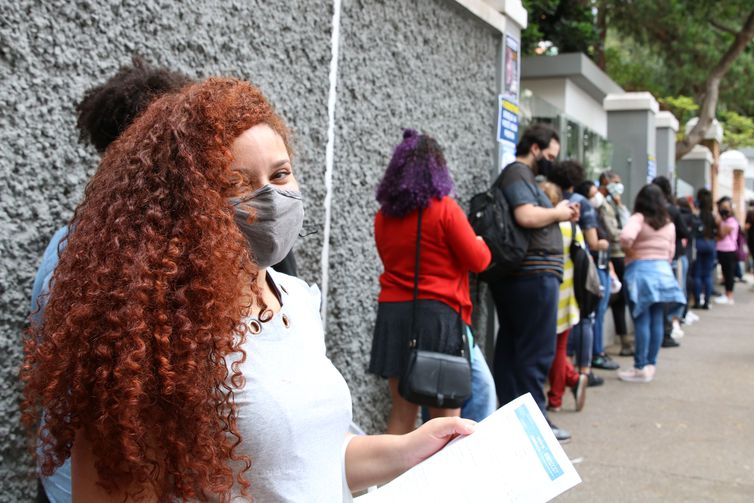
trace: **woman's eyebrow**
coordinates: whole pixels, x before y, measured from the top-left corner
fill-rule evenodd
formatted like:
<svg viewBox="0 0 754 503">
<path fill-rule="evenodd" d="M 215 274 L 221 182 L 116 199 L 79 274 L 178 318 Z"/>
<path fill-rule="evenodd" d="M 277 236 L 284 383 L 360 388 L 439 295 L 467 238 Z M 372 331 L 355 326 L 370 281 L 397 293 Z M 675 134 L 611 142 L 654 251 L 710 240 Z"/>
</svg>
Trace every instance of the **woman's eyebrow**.
<svg viewBox="0 0 754 503">
<path fill-rule="evenodd" d="M 281 159 L 273 164 L 273 169 L 279 168 L 280 167 L 291 162 L 290 161 L 289 159 Z"/>
</svg>

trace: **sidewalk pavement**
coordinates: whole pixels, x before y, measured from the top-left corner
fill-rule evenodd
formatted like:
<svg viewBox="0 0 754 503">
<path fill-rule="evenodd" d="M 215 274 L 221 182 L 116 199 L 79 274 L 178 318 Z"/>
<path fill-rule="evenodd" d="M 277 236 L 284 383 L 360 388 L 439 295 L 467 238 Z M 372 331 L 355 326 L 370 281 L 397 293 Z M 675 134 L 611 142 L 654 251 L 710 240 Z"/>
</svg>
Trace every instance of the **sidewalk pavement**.
<svg viewBox="0 0 754 503">
<path fill-rule="evenodd" d="M 588 389 L 586 405 L 581 413 L 567 411 L 573 404 L 570 395 L 565 398 L 563 412 L 550 414 L 554 423 L 572 433 L 574 439 L 564 447 L 583 480 L 582 484 L 557 498 L 557 502 L 754 502 L 754 294 L 747 285 L 736 283 L 736 305 L 714 305 L 710 311 L 694 311 L 702 319 L 691 326 L 684 326 L 685 335 L 679 348 L 663 348 L 660 352 L 655 380 L 649 384 L 625 383 L 618 380 L 615 372 L 596 371 L 607 380 L 602 387 Z M 633 359 L 614 356 L 623 369 L 632 366 Z"/>
</svg>

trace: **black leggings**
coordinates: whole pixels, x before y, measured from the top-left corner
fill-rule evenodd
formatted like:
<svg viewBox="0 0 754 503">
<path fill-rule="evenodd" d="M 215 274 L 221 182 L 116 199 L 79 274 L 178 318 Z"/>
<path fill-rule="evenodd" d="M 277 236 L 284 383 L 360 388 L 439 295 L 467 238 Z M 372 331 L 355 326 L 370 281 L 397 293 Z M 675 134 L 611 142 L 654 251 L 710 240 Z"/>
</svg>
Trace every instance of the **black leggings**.
<svg viewBox="0 0 754 503">
<path fill-rule="evenodd" d="M 736 252 L 729 252 L 717 251 L 718 262 L 720 263 L 723 275 L 725 288 L 726 292 L 733 292 L 734 289 L 735 273 L 737 261 Z"/>
<path fill-rule="evenodd" d="M 616 333 L 619 336 L 627 334 L 626 315 L 626 288 L 624 284 L 620 291 L 614 296 L 614 300 L 611 306 Z M 612 257 L 611 259 L 616 275 L 622 284 L 623 280 L 625 268 L 625 262 L 623 257 Z"/>
</svg>

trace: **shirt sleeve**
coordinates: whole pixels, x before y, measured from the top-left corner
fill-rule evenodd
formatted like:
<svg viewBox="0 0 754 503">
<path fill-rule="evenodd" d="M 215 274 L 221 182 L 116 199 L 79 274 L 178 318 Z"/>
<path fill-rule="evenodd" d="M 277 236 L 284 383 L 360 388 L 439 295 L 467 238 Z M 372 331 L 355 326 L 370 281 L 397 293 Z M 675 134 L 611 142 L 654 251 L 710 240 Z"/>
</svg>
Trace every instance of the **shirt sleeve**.
<svg viewBox="0 0 754 503">
<path fill-rule="evenodd" d="M 466 216 L 458 204 L 451 197 L 446 197 L 445 203 L 446 209 L 446 217 L 443 222 L 448 247 L 453 255 L 457 258 L 461 266 L 475 273 L 483 271 L 489 266 L 491 259 L 491 253 L 485 242 L 477 237 Z"/>
<path fill-rule="evenodd" d="M 381 245 L 382 241 L 382 222 L 383 218 L 382 214 L 379 210 L 375 216 L 374 225 L 374 231 L 375 243 L 379 256 L 384 264 L 384 258 L 382 253 L 382 249 Z"/>
<path fill-rule="evenodd" d="M 616 220 L 617 217 L 613 209 L 608 207 L 608 203 L 606 201 L 600 210 L 603 216 L 603 221 L 608 238 L 611 243 L 618 242 L 620 237 L 620 229 Z"/>
<path fill-rule="evenodd" d="M 64 226 L 54 234 L 45 251 L 41 262 L 36 274 L 32 289 L 31 302 L 31 312 L 37 311 L 37 299 L 48 290 L 49 281 L 55 268 L 56 268 L 59 259 L 58 252 L 58 248 L 61 242 L 67 237 L 68 231 L 67 226 Z"/>
<path fill-rule="evenodd" d="M 530 181 L 530 170 L 526 166 L 518 164 L 514 164 L 507 167 L 501 182 L 501 188 L 510 206 L 514 208 L 526 204 L 538 205 L 538 201 L 536 195 L 536 188 L 533 184 L 533 177 Z"/>
<path fill-rule="evenodd" d="M 641 229 L 644 220 L 643 215 L 636 213 L 630 216 L 626 224 L 620 234 L 620 243 L 623 248 L 631 248 L 633 245 Z"/>
<path fill-rule="evenodd" d="M 579 226 L 583 231 L 598 227 L 597 226 L 597 215 L 595 209 L 591 206 L 586 198 L 580 198 L 575 201 L 580 203 L 580 207 Z"/>
</svg>

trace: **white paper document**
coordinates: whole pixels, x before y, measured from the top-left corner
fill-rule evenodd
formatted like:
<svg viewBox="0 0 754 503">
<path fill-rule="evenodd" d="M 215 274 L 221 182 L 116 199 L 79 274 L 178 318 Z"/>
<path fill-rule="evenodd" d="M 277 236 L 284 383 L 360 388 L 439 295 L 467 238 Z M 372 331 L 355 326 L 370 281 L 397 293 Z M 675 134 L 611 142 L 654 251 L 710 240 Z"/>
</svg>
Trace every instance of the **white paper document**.
<svg viewBox="0 0 754 503">
<path fill-rule="evenodd" d="M 471 435 L 456 439 L 439 452 L 379 489 L 355 499 L 356 503 L 445 502 L 506 502 L 539 503 L 548 501 L 579 483 L 581 479 L 553 434 L 550 427 L 531 396 L 527 394 L 509 403 L 478 424 L 475 432 Z"/>
</svg>

